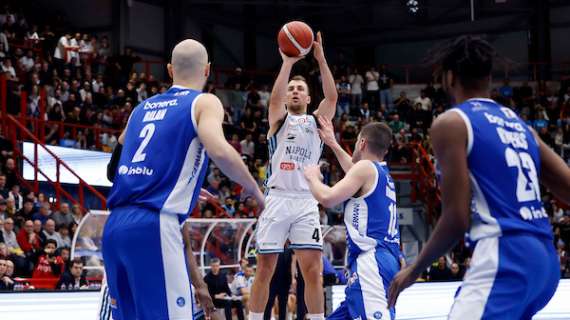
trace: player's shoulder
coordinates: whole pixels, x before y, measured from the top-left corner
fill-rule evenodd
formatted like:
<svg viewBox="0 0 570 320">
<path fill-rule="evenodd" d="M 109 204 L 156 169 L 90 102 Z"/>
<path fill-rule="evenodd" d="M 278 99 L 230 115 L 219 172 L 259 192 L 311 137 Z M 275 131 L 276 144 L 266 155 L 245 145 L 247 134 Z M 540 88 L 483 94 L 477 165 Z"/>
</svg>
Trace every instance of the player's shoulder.
<svg viewBox="0 0 570 320">
<path fill-rule="evenodd" d="M 356 175 L 365 177 L 369 177 L 377 171 L 374 162 L 370 160 L 358 160 L 350 169 L 351 172 Z"/>
<path fill-rule="evenodd" d="M 450 130 L 449 133 L 450 133 L 456 130 L 465 130 L 465 126 L 467 121 L 468 121 L 467 116 L 458 106 L 452 108 L 443 113 L 436 118 L 433 123 L 430 130 L 430 134 L 441 132 L 445 132 L 446 130 Z"/>
</svg>

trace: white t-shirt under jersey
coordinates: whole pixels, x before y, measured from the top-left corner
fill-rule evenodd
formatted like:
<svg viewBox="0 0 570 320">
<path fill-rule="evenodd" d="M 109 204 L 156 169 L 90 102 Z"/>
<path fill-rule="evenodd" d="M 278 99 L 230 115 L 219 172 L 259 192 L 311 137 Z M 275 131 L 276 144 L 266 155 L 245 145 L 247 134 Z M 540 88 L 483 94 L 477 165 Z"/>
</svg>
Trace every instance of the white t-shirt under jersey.
<svg viewBox="0 0 570 320">
<path fill-rule="evenodd" d="M 269 152 L 270 159 L 267 172 L 266 187 L 270 189 L 274 189 L 297 192 L 310 192 L 309 188 L 304 176 L 303 171 L 307 165 L 318 164 L 322 151 L 322 142 L 317 131 L 317 124 L 315 118 L 311 115 L 297 115 L 287 114 L 281 127 L 275 134 L 268 138 Z"/>
</svg>

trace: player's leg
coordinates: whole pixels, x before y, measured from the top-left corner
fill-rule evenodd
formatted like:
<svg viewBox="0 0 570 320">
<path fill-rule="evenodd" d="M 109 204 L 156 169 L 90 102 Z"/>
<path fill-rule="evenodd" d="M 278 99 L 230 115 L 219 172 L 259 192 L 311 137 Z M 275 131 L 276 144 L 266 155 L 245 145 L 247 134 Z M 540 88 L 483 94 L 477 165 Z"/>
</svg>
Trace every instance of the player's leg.
<svg viewBox="0 0 570 320">
<path fill-rule="evenodd" d="M 300 270 L 303 276 L 305 283 L 305 290 L 304 297 L 307 310 L 307 318 L 311 320 L 324 318 L 324 299 L 323 286 L 322 271 L 323 269 L 321 251 L 313 249 L 298 249 L 294 251 L 299 263 Z"/>
<path fill-rule="evenodd" d="M 109 216 L 103 232 L 102 241 L 102 250 L 105 268 L 106 280 L 108 289 L 107 293 L 103 292 L 100 314 L 101 319 L 109 318 L 109 307 L 112 314 L 113 320 L 121 320 L 135 318 L 136 314 L 134 302 L 128 281 L 127 276 L 121 257 L 125 248 L 128 248 L 128 244 L 123 243 L 118 235 L 124 234 L 121 212 L 118 212 Z"/>
<path fill-rule="evenodd" d="M 128 250 L 122 258 L 127 269 L 128 282 L 132 291 L 138 320 L 176 319 L 192 319 L 192 302 L 189 277 L 187 272 L 182 235 L 180 231 L 181 227 L 177 216 L 137 209 L 137 212 L 130 212 L 124 216 L 129 219 L 130 225 L 120 237 L 127 246 Z"/>
<path fill-rule="evenodd" d="M 295 251 L 300 270 L 305 282 L 305 292 L 304 296 L 309 318 L 321 319 L 324 318 L 324 303 L 323 282 L 322 273 L 323 269 L 322 262 L 322 248 L 323 244 L 322 233 L 319 219 L 317 203 L 314 199 L 300 199 L 294 203 L 295 209 L 300 213 L 290 228 L 290 239 L 291 243 L 289 247 Z"/>
<path fill-rule="evenodd" d="M 256 231 L 257 251 L 257 259 L 256 274 L 251 288 L 250 299 L 250 307 L 249 319 L 256 320 L 261 320 L 268 300 L 270 283 L 274 273 L 279 253 L 283 252 L 284 245 L 289 232 L 289 216 L 287 206 L 287 198 L 276 197 L 270 194 L 266 198 L 266 207 L 259 218 Z"/>
<path fill-rule="evenodd" d="M 256 320 L 262 319 L 265 308 L 268 300 L 269 292 L 269 285 L 275 269 L 278 257 L 278 253 L 257 253 L 257 267 L 254 281 L 251 288 L 249 311 L 249 319 Z"/>
<path fill-rule="evenodd" d="M 398 260 L 389 254 L 372 250 L 360 254 L 353 266 L 354 273 L 356 273 L 355 280 L 355 285 L 351 286 L 351 290 L 349 295 L 351 303 L 350 306 L 354 306 L 352 312 L 363 318 L 370 319 L 394 319 L 394 311 L 388 309 L 387 300 L 387 291 L 390 281 L 398 270 Z M 362 297 L 360 302 L 359 292 Z"/>
<path fill-rule="evenodd" d="M 337 309 L 336 309 L 325 319 L 330 320 L 351 320 L 353 319 L 350 315 L 348 311 L 347 301 L 343 301 Z"/>
<path fill-rule="evenodd" d="M 468 318 L 479 319 L 522 319 L 525 311 L 537 289 L 535 279 L 545 280 L 537 275 L 545 261 L 536 249 L 536 244 L 540 242 L 531 236 L 522 236 L 518 235 L 482 239 L 478 241 L 471 262 L 471 266 L 466 275 L 463 283 L 450 312 L 449 319 L 464 319 Z"/>
<path fill-rule="evenodd" d="M 560 280 L 559 265 L 559 259 L 552 243 L 548 238 L 543 240 L 531 241 L 535 244 L 528 243 L 526 247 L 536 247 L 535 251 L 538 253 L 529 263 L 528 269 L 541 276 L 535 276 L 529 277 L 530 285 L 528 291 L 530 298 L 524 311 L 521 319 L 530 319 L 539 311 L 545 307 L 554 295 L 558 286 Z"/>
</svg>

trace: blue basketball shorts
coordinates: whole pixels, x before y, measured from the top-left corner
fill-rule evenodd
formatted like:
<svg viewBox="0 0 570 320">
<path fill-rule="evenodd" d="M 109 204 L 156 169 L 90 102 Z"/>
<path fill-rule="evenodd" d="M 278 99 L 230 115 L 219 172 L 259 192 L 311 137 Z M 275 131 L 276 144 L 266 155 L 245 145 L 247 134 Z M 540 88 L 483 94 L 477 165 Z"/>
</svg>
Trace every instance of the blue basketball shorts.
<svg viewBox="0 0 570 320">
<path fill-rule="evenodd" d="M 329 320 L 349 320 L 357 319 L 366 320 L 395 319 L 395 308 L 389 309 L 387 305 L 387 293 L 392 280 L 400 268 L 400 264 L 397 258 L 390 252 L 377 247 L 376 249 L 361 253 L 358 256 L 349 266 L 350 273 L 347 286 L 345 290 L 345 301 L 332 313 L 326 318 Z"/>
<path fill-rule="evenodd" d="M 552 240 L 539 238 L 529 234 L 516 234 L 482 239 L 477 242 L 471 261 L 471 265 L 457 294 L 449 315 L 449 319 L 499 319 L 503 320 L 516 319 L 529 319 L 546 305 L 555 293 L 560 279 L 559 262 L 553 245 Z"/>
<path fill-rule="evenodd" d="M 191 320 L 193 314 L 191 284 L 187 268 L 180 222 L 178 216 L 161 213 L 137 207 L 125 207 L 113 210 L 106 223 L 103 233 L 102 248 L 112 313 L 114 320 L 128 320 L 132 319 L 145 320 L 162 320 L 185 319 Z"/>
</svg>

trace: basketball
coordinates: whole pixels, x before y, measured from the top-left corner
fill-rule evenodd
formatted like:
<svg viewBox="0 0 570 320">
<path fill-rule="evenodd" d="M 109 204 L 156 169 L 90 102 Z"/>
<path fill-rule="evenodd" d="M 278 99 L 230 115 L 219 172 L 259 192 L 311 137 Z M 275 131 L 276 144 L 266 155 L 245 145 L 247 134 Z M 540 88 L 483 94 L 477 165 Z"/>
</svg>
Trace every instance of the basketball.
<svg viewBox="0 0 570 320">
<path fill-rule="evenodd" d="M 281 51 L 288 56 L 292 57 L 303 56 L 307 54 L 311 50 L 314 39 L 314 35 L 310 26 L 303 22 L 299 21 L 293 21 L 284 25 L 280 30 L 278 34 L 278 44 Z"/>
</svg>

